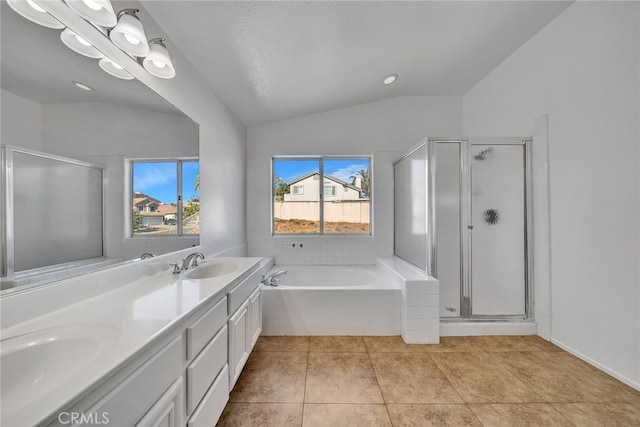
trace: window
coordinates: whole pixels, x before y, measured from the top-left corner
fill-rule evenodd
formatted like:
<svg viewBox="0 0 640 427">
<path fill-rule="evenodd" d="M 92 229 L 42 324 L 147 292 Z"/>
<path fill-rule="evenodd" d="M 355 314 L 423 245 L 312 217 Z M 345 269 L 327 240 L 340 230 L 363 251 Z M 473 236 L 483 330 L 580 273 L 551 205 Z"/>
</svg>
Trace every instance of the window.
<svg viewBox="0 0 640 427">
<path fill-rule="evenodd" d="M 200 185 L 198 160 L 168 160 L 139 160 L 131 161 L 131 195 L 131 226 L 131 236 L 164 235 L 178 236 L 183 235 L 199 235 L 199 193 Z"/>
<path fill-rule="evenodd" d="M 371 161 L 370 157 L 326 157 L 314 158 L 299 157 L 295 158 L 273 158 L 273 234 L 303 233 L 310 234 L 371 234 L 371 188 L 370 181 Z"/>
<path fill-rule="evenodd" d="M 324 195 L 327 196 L 335 196 L 336 194 L 336 187 L 333 185 L 332 185 L 325 183 L 324 188 Z"/>
</svg>

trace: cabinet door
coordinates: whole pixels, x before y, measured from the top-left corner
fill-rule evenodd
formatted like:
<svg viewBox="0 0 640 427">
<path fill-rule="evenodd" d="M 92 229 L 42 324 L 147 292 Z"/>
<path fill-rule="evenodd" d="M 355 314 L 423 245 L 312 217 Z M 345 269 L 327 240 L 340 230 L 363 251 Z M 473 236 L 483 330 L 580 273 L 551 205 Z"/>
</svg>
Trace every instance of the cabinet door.
<svg viewBox="0 0 640 427">
<path fill-rule="evenodd" d="M 249 300 L 249 331 L 247 345 L 247 352 L 251 352 L 257 341 L 262 331 L 262 315 L 261 294 L 261 290 L 259 287 L 251 296 Z"/>
<path fill-rule="evenodd" d="M 184 393 L 182 376 L 173 383 L 165 393 L 161 396 L 147 413 L 136 425 L 142 427 L 178 427 L 183 425 L 183 407 Z"/>
<path fill-rule="evenodd" d="M 232 389 L 249 355 L 246 345 L 247 341 L 249 322 L 248 309 L 249 301 L 245 302 L 229 320 L 229 371 L 230 389 Z"/>
</svg>

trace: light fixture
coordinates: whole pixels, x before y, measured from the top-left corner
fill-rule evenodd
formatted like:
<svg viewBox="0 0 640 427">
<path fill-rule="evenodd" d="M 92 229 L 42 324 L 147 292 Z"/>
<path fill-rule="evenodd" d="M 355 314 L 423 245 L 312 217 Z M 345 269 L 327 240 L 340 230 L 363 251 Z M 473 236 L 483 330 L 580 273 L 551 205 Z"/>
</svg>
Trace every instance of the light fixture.
<svg viewBox="0 0 640 427">
<path fill-rule="evenodd" d="M 112 28 L 117 24 L 117 18 L 112 6 L 110 0 L 65 0 L 70 9 L 83 18 L 96 25 Z"/>
<path fill-rule="evenodd" d="M 61 32 L 60 38 L 65 45 L 75 52 L 90 58 L 96 59 L 100 59 L 104 56 L 102 53 L 89 43 L 70 29 L 66 28 L 65 30 Z"/>
<path fill-rule="evenodd" d="M 72 81 L 72 84 L 81 89 L 85 91 L 92 91 L 95 90 L 91 87 L 83 83 L 76 81 Z"/>
<path fill-rule="evenodd" d="M 16 12 L 25 18 L 35 23 L 49 28 L 58 29 L 64 28 L 65 26 L 53 17 L 37 4 L 31 0 L 7 0 L 8 5 Z"/>
<path fill-rule="evenodd" d="M 382 79 L 381 83 L 385 85 L 389 85 L 395 82 L 398 78 L 398 74 L 389 74 Z"/>
<path fill-rule="evenodd" d="M 138 57 L 146 57 L 150 52 L 150 48 L 148 44 L 144 29 L 142 24 L 136 15 L 140 11 L 137 9 L 124 9 L 118 13 L 118 24 L 110 31 L 109 36 L 113 43 L 119 48 L 129 54 Z"/>
<path fill-rule="evenodd" d="M 150 52 L 144 59 L 142 62 L 145 69 L 151 74 L 157 77 L 165 79 L 169 79 L 175 77 L 175 70 L 164 42 L 165 38 L 156 38 L 149 40 Z"/>
<path fill-rule="evenodd" d="M 99 62 L 99 65 L 104 71 L 113 76 L 125 80 L 131 80 L 135 78 L 129 73 L 121 66 L 107 57 L 103 57 Z"/>
</svg>

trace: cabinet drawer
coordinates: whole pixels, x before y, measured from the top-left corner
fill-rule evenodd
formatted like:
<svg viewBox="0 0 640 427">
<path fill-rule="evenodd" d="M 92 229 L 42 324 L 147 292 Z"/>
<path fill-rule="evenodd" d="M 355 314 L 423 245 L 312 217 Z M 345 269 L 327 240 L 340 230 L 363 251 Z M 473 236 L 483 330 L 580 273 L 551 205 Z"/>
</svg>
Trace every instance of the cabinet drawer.
<svg viewBox="0 0 640 427">
<path fill-rule="evenodd" d="M 216 376 L 227 362 L 227 326 L 224 326 L 199 355 L 195 359 L 187 369 L 187 410 L 190 414 L 197 406 Z"/>
<path fill-rule="evenodd" d="M 187 359 L 190 360 L 198 354 L 227 321 L 227 298 L 224 297 L 196 321 L 187 329 Z"/>
<path fill-rule="evenodd" d="M 211 387 L 207 392 L 205 396 L 193 415 L 189 420 L 188 427 L 210 427 L 216 423 L 223 411 L 228 399 L 229 391 L 228 368 L 225 366 Z"/>
<path fill-rule="evenodd" d="M 249 297 L 258 286 L 260 286 L 261 270 L 257 270 L 232 290 L 228 294 L 228 315 L 230 315 L 236 311 Z"/>
<path fill-rule="evenodd" d="M 87 412 L 92 413 L 107 413 L 110 425 L 118 426 L 133 425 L 151 408 L 154 403 L 177 377 L 181 375 L 183 349 L 181 337 L 177 337 L 143 365 L 126 380 L 120 384 Z"/>
</svg>

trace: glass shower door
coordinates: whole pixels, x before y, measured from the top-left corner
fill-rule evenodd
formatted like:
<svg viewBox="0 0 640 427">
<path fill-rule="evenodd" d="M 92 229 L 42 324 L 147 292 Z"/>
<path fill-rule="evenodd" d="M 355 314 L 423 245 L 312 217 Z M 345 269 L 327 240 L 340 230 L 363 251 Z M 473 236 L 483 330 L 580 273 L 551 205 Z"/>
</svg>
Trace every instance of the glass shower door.
<svg viewBox="0 0 640 427">
<path fill-rule="evenodd" d="M 525 145 L 490 144 L 470 145 L 471 200 L 471 238 L 470 283 L 471 316 L 526 315 L 526 292 L 525 279 L 526 275 L 525 170 Z"/>
<path fill-rule="evenodd" d="M 435 266 L 434 270 L 440 284 L 440 318 L 455 318 L 461 316 L 461 286 L 462 282 L 461 255 L 461 146 L 461 142 L 437 142 L 434 147 L 435 165 L 434 169 L 435 175 L 435 203 L 436 229 Z"/>
</svg>

